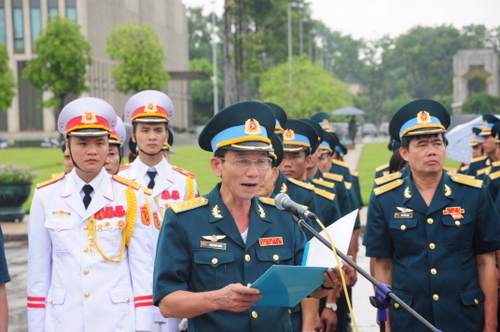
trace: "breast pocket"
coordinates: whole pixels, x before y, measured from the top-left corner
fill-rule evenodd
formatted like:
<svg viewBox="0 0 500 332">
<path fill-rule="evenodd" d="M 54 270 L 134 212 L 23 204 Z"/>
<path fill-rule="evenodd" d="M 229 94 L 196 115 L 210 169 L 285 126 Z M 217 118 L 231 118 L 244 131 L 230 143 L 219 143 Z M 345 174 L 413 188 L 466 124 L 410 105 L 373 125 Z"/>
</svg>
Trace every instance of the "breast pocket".
<svg viewBox="0 0 500 332">
<path fill-rule="evenodd" d="M 267 271 L 272 265 L 293 265 L 293 254 L 291 250 L 288 246 L 269 246 L 267 247 L 256 247 L 256 253 L 257 259 L 262 263 L 257 265 L 259 270 L 259 275 L 261 275 Z"/>
<path fill-rule="evenodd" d="M 113 256 L 118 254 L 121 248 L 122 240 L 122 228 L 118 227 L 114 226 L 111 226 L 107 228 L 100 228 L 102 229 L 97 228 L 96 235 L 96 239 L 97 243 L 103 252 L 108 256 Z"/>
<path fill-rule="evenodd" d="M 65 217 L 59 218 L 47 218 L 45 221 L 45 226 L 48 230 L 53 240 L 52 244 L 54 251 L 59 252 L 70 252 L 74 246 L 75 242 L 71 235 L 71 231 L 75 226 L 75 220 L 71 218 Z"/>
<path fill-rule="evenodd" d="M 207 249 L 196 249 L 194 252 L 194 263 L 193 267 L 195 270 L 193 281 L 194 286 L 200 291 L 219 289 L 230 283 L 236 282 L 234 255 L 233 251 L 223 251 Z"/>
<path fill-rule="evenodd" d="M 416 253 L 419 251 L 418 234 L 417 223 L 417 219 L 394 219 L 390 221 L 390 230 L 394 245 L 394 248 L 397 253 L 403 253 L 407 254 Z"/>
<path fill-rule="evenodd" d="M 451 251 L 465 249 L 470 248 L 472 245 L 474 226 L 474 224 L 470 215 L 463 215 L 463 218 L 459 219 L 455 219 L 450 215 L 446 215 L 442 217 L 442 222 L 444 226 L 444 240 L 446 249 Z"/>
</svg>

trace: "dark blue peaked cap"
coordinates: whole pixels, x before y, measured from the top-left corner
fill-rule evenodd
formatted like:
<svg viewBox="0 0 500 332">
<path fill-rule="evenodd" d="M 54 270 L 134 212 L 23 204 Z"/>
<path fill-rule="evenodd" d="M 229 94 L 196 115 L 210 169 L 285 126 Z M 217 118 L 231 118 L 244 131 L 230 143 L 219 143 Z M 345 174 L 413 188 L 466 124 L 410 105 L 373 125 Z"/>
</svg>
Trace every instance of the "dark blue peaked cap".
<svg viewBox="0 0 500 332">
<path fill-rule="evenodd" d="M 276 119 L 275 129 L 275 133 L 277 134 L 281 134 L 284 132 L 284 128 L 286 125 L 287 121 L 287 117 L 286 113 L 282 107 L 276 104 L 268 102 L 264 103 L 270 107 L 274 114 Z"/>
</svg>

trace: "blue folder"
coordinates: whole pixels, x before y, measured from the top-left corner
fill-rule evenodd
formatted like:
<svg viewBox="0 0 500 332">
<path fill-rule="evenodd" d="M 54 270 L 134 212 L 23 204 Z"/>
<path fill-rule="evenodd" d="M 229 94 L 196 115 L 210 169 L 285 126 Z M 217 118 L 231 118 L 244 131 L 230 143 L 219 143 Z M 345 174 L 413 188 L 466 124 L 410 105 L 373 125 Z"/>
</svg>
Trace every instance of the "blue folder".
<svg viewBox="0 0 500 332">
<path fill-rule="evenodd" d="M 279 265 L 273 265 L 259 278 L 250 287 L 258 289 L 264 297 L 254 305 L 263 306 L 293 307 L 320 286 L 324 281 L 323 273 L 328 268 L 320 267 L 292 266 Z"/>
</svg>

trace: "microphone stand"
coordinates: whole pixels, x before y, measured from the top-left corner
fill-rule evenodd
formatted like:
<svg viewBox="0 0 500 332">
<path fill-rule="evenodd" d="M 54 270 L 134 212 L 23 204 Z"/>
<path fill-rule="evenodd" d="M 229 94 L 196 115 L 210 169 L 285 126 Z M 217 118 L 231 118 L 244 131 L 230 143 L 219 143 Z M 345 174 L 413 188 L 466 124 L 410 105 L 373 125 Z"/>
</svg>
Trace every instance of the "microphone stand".
<svg viewBox="0 0 500 332">
<path fill-rule="evenodd" d="M 378 309 L 377 316 L 378 320 L 380 323 L 380 330 L 385 332 L 385 323 L 387 319 L 386 310 L 389 305 L 390 299 L 397 303 L 405 310 L 422 324 L 430 330 L 434 332 L 442 332 L 435 327 L 418 313 L 392 292 L 388 285 L 379 282 L 347 256 L 341 252 L 337 250 L 338 257 L 340 257 L 376 287 L 375 296 L 370 296 L 370 303 Z M 297 215 L 293 215 L 292 218 L 297 225 L 305 229 L 331 250 L 331 244 L 310 225 Z"/>
</svg>

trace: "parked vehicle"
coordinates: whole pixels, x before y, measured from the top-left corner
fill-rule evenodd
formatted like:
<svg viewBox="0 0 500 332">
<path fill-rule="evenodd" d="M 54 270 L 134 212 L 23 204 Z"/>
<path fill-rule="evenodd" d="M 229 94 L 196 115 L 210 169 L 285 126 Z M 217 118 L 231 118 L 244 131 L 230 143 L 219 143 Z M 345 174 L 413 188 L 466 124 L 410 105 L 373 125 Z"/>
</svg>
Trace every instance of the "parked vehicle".
<svg viewBox="0 0 500 332">
<path fill-rule="evenodd" d="M 379 134 L 383 136 L 388 136 L 389 134 L 389 123 L 387 122 L 382 122 L 379 128 Z"/>
<path fill-rule="evenodd" d="M 45 137 L 44 142 L 41 143 L 41 147 L 48 148 L 60 148 L 62 143 L 57 139 L 53 138 L 46 138 Z"/>
<path fill-rule="evenodd" d="M 364 123 L 362 129 L 362 135 L 365 136 L 371 136 L 375 137 L 378 136 L 378 130 L 375 124 L 371 123 Z"/>
</svg>

